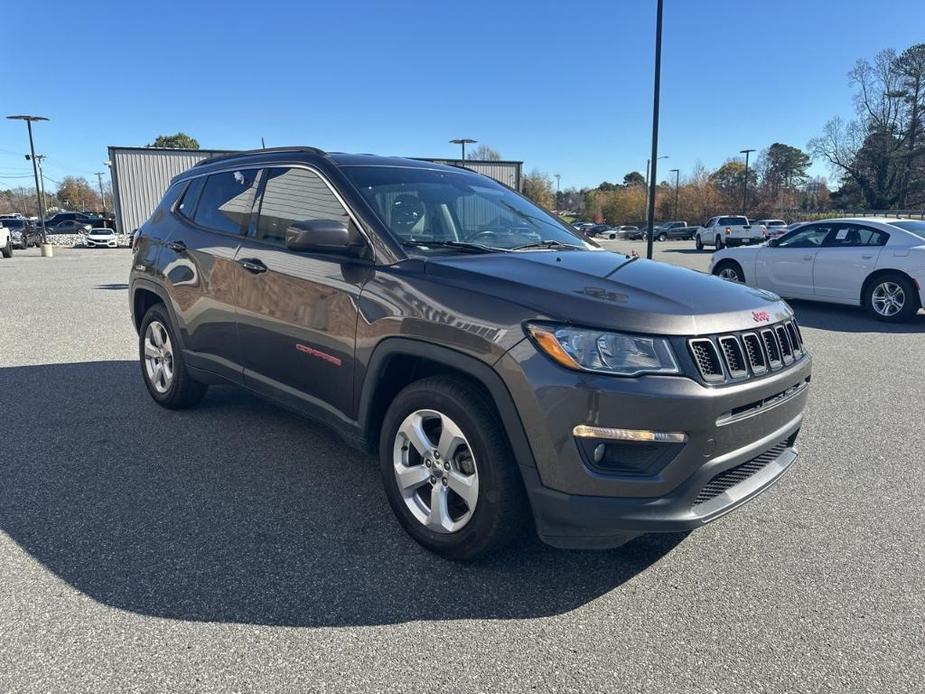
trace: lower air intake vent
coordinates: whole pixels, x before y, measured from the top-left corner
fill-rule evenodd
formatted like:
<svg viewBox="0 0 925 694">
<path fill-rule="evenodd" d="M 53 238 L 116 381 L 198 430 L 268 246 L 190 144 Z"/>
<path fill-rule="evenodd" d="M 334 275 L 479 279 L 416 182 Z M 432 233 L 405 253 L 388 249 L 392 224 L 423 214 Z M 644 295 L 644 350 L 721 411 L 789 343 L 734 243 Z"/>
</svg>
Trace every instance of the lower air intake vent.
<svg viewBox="0 0 925 694">
<path fill-rule="evenodd" d="M 716 475 L 701 489 L 694 502 L 695 506 L 706 502 L 718 496 L 734 486 L 743 482 L 764 468 L 771 462 L 781 455 L 788 445 L 788 440 L 783 440 L 767 451 L 744 463 Z"/>
</svg>

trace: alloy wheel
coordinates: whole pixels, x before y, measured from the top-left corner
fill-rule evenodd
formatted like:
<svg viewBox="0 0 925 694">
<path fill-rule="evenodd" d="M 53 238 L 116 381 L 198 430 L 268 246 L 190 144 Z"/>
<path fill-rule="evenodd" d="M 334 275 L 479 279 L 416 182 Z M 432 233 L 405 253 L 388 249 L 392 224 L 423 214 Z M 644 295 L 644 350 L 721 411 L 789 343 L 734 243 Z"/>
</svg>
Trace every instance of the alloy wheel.
<svg viewBox="0 0 925 694">
<path fill-rule="evenodd" d="M 174 358 L 170 337 L 164 325 L 159 320 L 152 320 L 147 327 L 144 339 L 144 349 L 145 369 L 148 380 L 159 394 L 166 394 L 171 386 L 175 375 Z"/>
<path fill-rule="evenodd" d="M 478 470 L 472 449 L 460 427 L 446 415 L 435 410 L 421 409 L 410 413 L 400 425 L 395 437 L 393 449 L 393 462 L 395 479 L 400 493 L 408 509 L 418 522 L 433 532 L 444 534 L 460 531 L 470 521 L 477 504 L 479 492 Z"/>
<path fill-rule="evenodd" d="M 899 313 L 905 305 L 906 300 L 905 293 L 902 287 L 895 282 L 890 281 L 886 281 L 879 284 L 873 291 L 871 298 L 871 303 L 875 312 L 884 317 L 892 317 Z"/>
<path fill-rule="evenodd" d="M 723 279 L 736 282 L 740 281 L 738 273 L 734 268 L 730 267 L 725 267 L 719 272 L 719 276 Z"/>
</svg>

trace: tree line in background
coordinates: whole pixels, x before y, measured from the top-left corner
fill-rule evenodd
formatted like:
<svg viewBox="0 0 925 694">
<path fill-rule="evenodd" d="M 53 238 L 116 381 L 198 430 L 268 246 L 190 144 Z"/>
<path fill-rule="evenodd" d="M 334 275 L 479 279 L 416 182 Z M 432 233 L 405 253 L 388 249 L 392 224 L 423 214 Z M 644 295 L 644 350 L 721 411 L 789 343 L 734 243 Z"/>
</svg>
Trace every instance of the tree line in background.
<svg viewBox="0 0 925 694">
<path fill-rule="evenodd" d="M 109 181 L 103 181 L 103 194 L 105 199 L 101 198 L 98 185 L 90 183 L 85 177 L 66 176 L 57 183 L 57 187 L 53 189 L 45 188 L 45 209 L 48 216 L 60 210 L 100 213 L 106 211 L 111 213 L 113 209 L 111 185 Z M 0 214 L 17 213 L 30 217 L 39 215 L 35 188 L 20 187 L 0 191 Z"/>
</svg>

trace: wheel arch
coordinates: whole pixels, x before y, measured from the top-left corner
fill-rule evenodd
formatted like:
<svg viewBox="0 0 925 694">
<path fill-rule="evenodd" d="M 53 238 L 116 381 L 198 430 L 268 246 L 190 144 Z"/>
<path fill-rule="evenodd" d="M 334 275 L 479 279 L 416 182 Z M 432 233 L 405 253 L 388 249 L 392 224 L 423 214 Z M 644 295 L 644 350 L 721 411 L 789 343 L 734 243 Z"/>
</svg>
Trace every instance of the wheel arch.
<svg viewBox="0 0 925 694">
<path fill-rule="evenodd" d="M 738 259 L 730 257 L 725 257 L 717 261 L 713 269 L 713 274 L 718 276 L 718 274 L 725 265 L 733 265 L 737 267 L 742 277 L 744 282 L 747 278 L 743 265 Z"/>
<path fill-rule="evenodd" d="M 434 375 L 454 375 L 474 383 L 484 391 L 493 403 L 501 419 L 518 467 L 535 467 L 535 461 L 521 420 L 512 397 L 500 375 L 487 363 L 467 354 L 445 347 L 409 338 L 387 338 L 377 345 L 368 364 L 359 397 L 358 422 L 371 452 L 378 451 L 379 436 L 385 412 L 395 395 L 404 387 L 418 380 Z"/>
<path fill-rule="evenodd" d="M 153 305 L 160 303 L 164 305 L 175 328 L 178 324 L 173 307 L 165 290 L 156 283 L 142 279 L 137 279 L 132 283 L 131 296 L 131 309 L 133 323 L 137 333 L 145 314 Z"/>
<path fill-rule="evenodd" d="M 870 287 L 877 279 L 889 275 L 899 275 L 909 281 L 916 290 L 913 298 L 921 309 L 921 300 L 919 295 L 920 287 L 919 282 L 905 271 L 895 268 L 878 268 L 872 272 L 867 276 L 862 284 L 859 300 L 861 306 L 865 306 L 867 294 Z"/>
</svg>

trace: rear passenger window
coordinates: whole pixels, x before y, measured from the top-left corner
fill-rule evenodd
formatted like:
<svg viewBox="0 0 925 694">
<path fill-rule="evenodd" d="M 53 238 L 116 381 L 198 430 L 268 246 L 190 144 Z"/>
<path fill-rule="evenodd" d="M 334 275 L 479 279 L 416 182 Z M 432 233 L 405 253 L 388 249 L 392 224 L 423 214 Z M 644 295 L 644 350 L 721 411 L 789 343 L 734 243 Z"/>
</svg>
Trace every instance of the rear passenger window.
<svg viewBox="0 0 925 694">
<path fill-rule="evenodd" d="M 241 170 L 210 175 L 206 180 L 195 212 L 194 221 L 201 226 L 218 231 L 234 234 L 244 233 L 249 223 L 254 201 L 259 170 Z"/>
<path fill-rule="evenodd" d="M 299 168 L 275 168 L 267 170 L 265 187 L 260 206 L 259 218 L 256 227 L 256 238 L 267 242 L 285 245 L 286 229 L 295 222 L 314 220 L 339 220 L 349 224 L 349 217 L 344 207 L 320 177 L 311 171 Z"/>
<path fill-rule="evenodd" d="M 880 246 L 884 245 L 889 237 L 886 233 L 870 228 L 851 225 L 839 226 L 833 225 L 833 233 L 829 235 L 825 242 L 825 246 L 830 247 L 849 247 Z"/>
<path fill-rule="evenodd" d="M 181 214 L 187 218 L 192 219 L 195 212 L 196 203 L 200 196 L 205 180 L 204 176 L 192 180 L 189 184 L 184 194 L 178 209 Z"/>
</svg>

